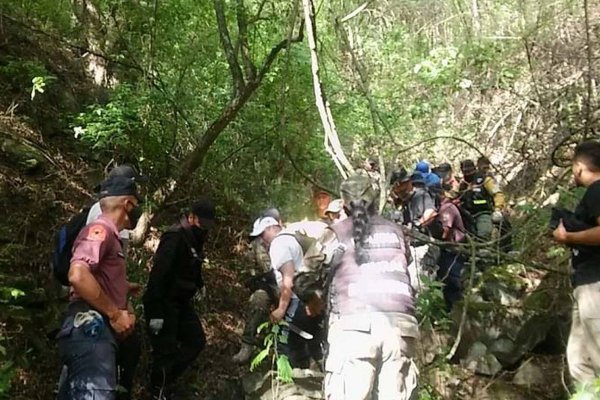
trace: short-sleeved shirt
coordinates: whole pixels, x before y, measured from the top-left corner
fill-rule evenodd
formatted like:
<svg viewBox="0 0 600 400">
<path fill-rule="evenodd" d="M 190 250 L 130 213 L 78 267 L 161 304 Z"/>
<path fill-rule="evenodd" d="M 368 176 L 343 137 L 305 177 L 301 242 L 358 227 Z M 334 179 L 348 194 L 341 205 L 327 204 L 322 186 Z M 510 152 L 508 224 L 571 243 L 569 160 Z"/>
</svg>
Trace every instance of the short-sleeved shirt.
<svg viewBox="0 0 600 400">
<path fill-rule="evenodd" d="M 86 224 L 93 222 L 98 219 L 102 212 L 99 201 L 93 204 L 88 213 Z M 130 236 L 130 232 L 128 229 L 124 229 L 119 232 L 119 234 L 122 244 L 124 253 L 126 252 Z"/>
<path fill-rule="evenodd" d="M 574 269 L 574 285 L 579 285 L 592 283 L 600 281 L 600 246 L 594 246 L 598 251 L 590 250 L 580 251 L 576 248 L 573 248 L 572 264 Z M 598 226 L 597 220 L 600 215 L 600 179 L 588 187 L 581 201 L 575 210 L 575 215 L 578 220 L 592 226 Z"/>
<path fill-rule="evenodd" d="M 293 235 L 282 233 L 277 236 L 271 243 L 269 249 L 269 254 L 271 262 L 271 268 L 274 270 L 278 285 L 281 287 L 283 277 L 280 270 L 283 265 L 291 261 L 294 266 L 295 274 L 299 271 L 302 265 L 303 259 L 303 252 L 300 245 Z M 292 300 L 288 309 L 288 313 L 293 314 L 297 305 L 298 301 L 296 294 L 292 294 Z"/>
<path fill-rule="evenodd" d="M 407 210 L 408 212 L 404 219 L 405 224 L 411 223 L 420 219 L 424 215 L 426 211 L 430 209 L 435 211 L 435 204 L 434 200 L 428 190 L 420 187 L 416 187 L 407 205 Z"/>
<path fill-rule="evenodd" d="M 91 273 L 97 281 L 104 292 L 115 304 L 120 309 L 127 309 L 128 282 L 126 276 L 126 265 L 118 230 L 113 222 L 101 215 L 97 220 L 85 226 L 78 235 L 73 245 L 71 262 L 80 261 L 88 265 Z M 81 300 L 79 295 L 72 289 L 71 294 L 71 301 Z"/>
<path fill-rule="evenodd" d="M 459 210 L 456 205 L 449 201 L 444 203 L 440 206 L 439 213 L 439 217 L 442 223 L 443 227 L 449 229 L 450 235 L 448 240 L 457 243 L 463 241 L 465 237 L 465 229 L 463 221 Z"/>
</svg>

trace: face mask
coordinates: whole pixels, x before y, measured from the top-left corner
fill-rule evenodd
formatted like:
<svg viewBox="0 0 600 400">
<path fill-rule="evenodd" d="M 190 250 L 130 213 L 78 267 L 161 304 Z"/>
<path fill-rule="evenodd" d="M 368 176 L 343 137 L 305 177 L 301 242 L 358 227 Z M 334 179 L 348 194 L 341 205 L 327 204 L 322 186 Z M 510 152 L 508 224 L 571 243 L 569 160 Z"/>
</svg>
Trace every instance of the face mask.
<svg viewBox="0 0 600 400">
<path fill-rule="evenodd" d="M 132 208 L 128 213 L 127 211 L 128 218 L 130 222 L 130 229 L 134 229 L 135 228 L 137 224 L 139 219 L 143 213 L 143 212 L 142 208 L 138 205 Z"/>
</svg>

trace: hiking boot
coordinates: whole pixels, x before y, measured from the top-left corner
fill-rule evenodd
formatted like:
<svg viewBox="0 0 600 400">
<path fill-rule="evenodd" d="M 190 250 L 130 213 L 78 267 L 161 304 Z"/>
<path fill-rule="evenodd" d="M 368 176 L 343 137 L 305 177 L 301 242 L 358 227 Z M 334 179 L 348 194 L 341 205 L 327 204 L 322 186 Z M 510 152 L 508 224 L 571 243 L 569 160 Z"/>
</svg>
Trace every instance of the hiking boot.
<svg viewBox="0 0 600 400">
<path fill-rule="evenodd" d="M 232 357 L 232 361 L 237 364 L 243 364 L 247 363 L 252 355 L 254 348 L 255 347 L 251 345 L 246 343 L 242 343 L 241 350 L 240 348 L 239 352 Z"/>
</svg>

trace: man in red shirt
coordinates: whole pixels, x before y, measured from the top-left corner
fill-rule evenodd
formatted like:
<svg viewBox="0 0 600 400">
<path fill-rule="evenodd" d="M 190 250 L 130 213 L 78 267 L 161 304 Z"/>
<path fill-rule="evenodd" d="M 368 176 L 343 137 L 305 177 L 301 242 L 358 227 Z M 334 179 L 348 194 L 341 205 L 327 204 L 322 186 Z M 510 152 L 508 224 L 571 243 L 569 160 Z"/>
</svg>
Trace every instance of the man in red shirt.
<svg viewBox="0 0 600 400">
<path fill-rule="evenodd" d="M 125 259 L 119 235 L 120 230 L 135 227 L 141 212 L 135 181 L 124 177 L 113 177 L 101 183 L 100 204 L 103 212 L 99 218 L 82 229 L 74 243 L 69 273 L 69 281 L 71 285 L 70 300 L 66 318 L 57 337 L 59 344 L 59 352 L 62 362 L 68 367 L 68 376 L 59 389 L 58 399 L 88 399 L 113 400 L 116 396 L 117 379 L 116 368 L 116 357 L 119 340 L 126 338 L 133 330 L 135 323 L 135 316 L 127 306 L 127 295 L 130 290 L 137 290 L 137 285 L 131 285 L 127 282 Z"/>
<path fill-rule="evenodd" d="M 442 247 L 440 254 L 440 258 L 438 262 L 439 269 L 437 275 L 438 279 L 444 283 L 443 294 L 448 312 L 452 309 L 454 303 L 462 297 L 462 291 L 461 274 L 464 264 L 464 257 L 459 253 L 449 247 Z M 450 185 L 446 185 L 444 194 L 442 198 L 442 203 L 438 212 L 438 217 L 442 223 L 443 231 L 442 240 L 451 243 L 459 243 L 464 241 L 465 237 L 465 227 L 459 210 L 453 201 L 458 197 L 457 193 L 452 191 Z"/>
</svg>

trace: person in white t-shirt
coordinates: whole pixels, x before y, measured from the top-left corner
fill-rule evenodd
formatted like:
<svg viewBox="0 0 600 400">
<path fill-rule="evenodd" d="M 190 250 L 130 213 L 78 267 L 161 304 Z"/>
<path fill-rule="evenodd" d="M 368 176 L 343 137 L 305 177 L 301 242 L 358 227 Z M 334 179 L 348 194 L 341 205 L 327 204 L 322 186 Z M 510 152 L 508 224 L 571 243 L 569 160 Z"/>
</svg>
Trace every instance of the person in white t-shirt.
<svg viewBox="0 0 600 400">
<path fill-rule="evenodd" d="M 270 318 L 273 323 L 278 323 L 283 320 L 293 325 L 292 331 L 286 326 L 282 328 L 282 332 L 289 337 L 286 343 L 278 342 L 278 350 L 283 354 L 287 355 L 293 368 L 308 368 L 311 356 L 315 361 L 319 361 L 322 356 L 320 349 L 320 318 L 312 318 L 306 315 L 305 308 L 293 291 L 293 279 L 295 275 L 301 268 L 304 254 L 301 246 L 293 234 L 284 231 L 278 221 L 271 217 L 264 217 L 255 221 L 251 236 L 260 237 L 264 246 L 268 248 L 271 262 L 271 267 L 274 272 L 279 288 L 279 299 L 277 307 L 270 313 Z M 312 339 L 301 338 L 301 334 L 306 337 L 312 335 Z"/>
</svg>

